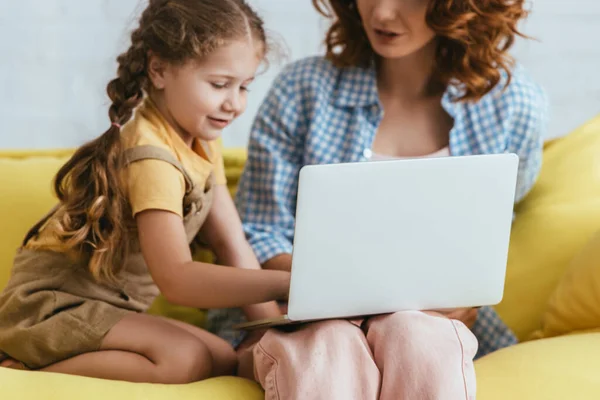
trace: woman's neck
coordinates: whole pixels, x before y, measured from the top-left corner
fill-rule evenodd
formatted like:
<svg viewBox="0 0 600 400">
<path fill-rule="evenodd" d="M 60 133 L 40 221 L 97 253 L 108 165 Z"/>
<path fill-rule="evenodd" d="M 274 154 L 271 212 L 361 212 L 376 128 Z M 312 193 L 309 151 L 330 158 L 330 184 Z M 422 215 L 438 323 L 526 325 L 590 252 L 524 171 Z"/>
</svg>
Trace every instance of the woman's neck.
<svg viewBox="0 0 600 400">
<path fill-rule="evenodd" d="M 378 86 L 380 94 L 398 99 L 402 99 L 412 101 L 439 95 L 444 91 L 444 85 L 436 84 L 434 80 L 435 62 L 435 56 L 437 45 L 436 40 L 433 40 L 422 48 L 414 53 L 404 57 L 396 59 L 379 59 L 377 72 Z"/>
</svg>

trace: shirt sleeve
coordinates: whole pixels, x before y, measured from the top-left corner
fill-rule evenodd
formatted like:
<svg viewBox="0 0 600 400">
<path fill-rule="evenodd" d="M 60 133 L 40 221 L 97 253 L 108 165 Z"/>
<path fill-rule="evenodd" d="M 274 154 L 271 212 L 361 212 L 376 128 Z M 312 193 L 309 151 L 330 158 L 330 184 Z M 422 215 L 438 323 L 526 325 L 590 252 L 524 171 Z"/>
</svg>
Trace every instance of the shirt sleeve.
<svg viewBox="0 0 600 400">
<path fill-rule="evenodd" d="M 185 194 L 185 180 L 181 172 L 168 162 L 152 159 L 148 159 L 134 162 L 127 167 L 126 180 L 127 195 L 134 216 L 140 212 L 151 209 L 169 211 L 183 217 L 183 198 Z"/>
<path fill-rule="evenodd" d="M 260 108 L 251 129 L 248 148 L 248 159 L 241 177 L 236 196 L 236 204 L 242 220 L 246 236 L 260 263 L 264 263 L 278 254 L 291 253 L 294 230 L 296 200 L 299 171 L 302 165 L 302 130 L 301 123 L 302 103 L 298 89 L 283 72 L 275 81 Z"/>
<path fill-rule="evenodd" d="M 510 133 L 510 142 L 508 148 L 509 152 L 517 154 L 519 158 L 519 162 L 515 200 L 517 202 L 523 199 L 532 188 L 541 170 L 544 138 L 547 130 L 548 101 L 546 94 L 542 88 L 532 83 L 528 83 L 508 91 L 508 99 L 510 103 L 508 116 L 504 121 L 504 130 Z"/>
</svg>

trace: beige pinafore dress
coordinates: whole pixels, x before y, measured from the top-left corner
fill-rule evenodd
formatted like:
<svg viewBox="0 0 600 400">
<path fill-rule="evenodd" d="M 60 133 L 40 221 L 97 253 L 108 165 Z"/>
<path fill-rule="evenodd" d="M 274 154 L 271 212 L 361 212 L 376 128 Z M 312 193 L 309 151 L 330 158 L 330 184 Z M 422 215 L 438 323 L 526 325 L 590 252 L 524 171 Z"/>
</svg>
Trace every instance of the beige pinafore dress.
<svg viewBox="0 0 600 400">
<path fill-rule="evenodd" d="M 124 267 L 118 276 L 118 284 L 97 283 L 88 271 L 87 260 L 76 260 L 62 253 L 20 248 L 15 258 L 10 280 L 7 286 L 0 295 L 0 360 L 3 353 L 21 362 L 30 369 L 37 369 L 80 354 L 97 350 L 107 332 L 126 314 L 145 312 L 159 293 L 141 254 L 137 231 L 132 236 L 131 251 Z M 184 174 L 186 185 L 186 193 L 183 199 L 184 224 L 189 244 L 195 238 L 206 218 L 212 203 L 213 174 L 205 183 L 194 183 L 179 161 L 166 150 L 153 146 L 139 146 L 126 151 L 127 164 L 146 159 L 157 159 L 170 163 Z M 30 230 L 22 244 L 33 238 L 58 207 L 57 207 Z"/>
</svg>

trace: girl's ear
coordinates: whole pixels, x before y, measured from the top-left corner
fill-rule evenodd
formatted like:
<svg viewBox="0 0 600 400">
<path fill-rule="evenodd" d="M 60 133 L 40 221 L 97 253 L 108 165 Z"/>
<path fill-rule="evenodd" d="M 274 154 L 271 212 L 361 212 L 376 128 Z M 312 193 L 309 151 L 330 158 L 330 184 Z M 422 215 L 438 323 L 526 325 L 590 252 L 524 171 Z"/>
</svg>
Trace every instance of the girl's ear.
<svg viewBox="0 0 600 400">
<path fill-rule="evenodd" d="M 151 82 L 154 88 L 160 90 L 164 89 L 165 85 L 165 74 L 167 67 L 167 63 L 151 53 L 149 53 L 148 70 L 148 75 Z"/>
</svg>

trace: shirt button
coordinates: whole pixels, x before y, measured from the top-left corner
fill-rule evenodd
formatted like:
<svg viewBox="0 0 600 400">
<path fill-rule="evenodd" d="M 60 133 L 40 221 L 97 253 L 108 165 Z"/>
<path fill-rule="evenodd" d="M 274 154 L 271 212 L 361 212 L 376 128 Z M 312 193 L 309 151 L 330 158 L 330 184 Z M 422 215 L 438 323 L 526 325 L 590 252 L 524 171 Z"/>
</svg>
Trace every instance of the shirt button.
<svg viewBox="0 0 600 400">
<path fill-rule="evenodd" d="M 363 156 L 367 159 L 371 159 L 372 155 L 372 153 L 371 149 L 365 148 L 363 151 Z"/>
</svg>

